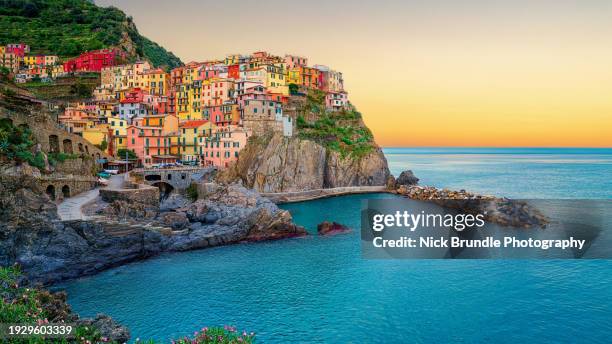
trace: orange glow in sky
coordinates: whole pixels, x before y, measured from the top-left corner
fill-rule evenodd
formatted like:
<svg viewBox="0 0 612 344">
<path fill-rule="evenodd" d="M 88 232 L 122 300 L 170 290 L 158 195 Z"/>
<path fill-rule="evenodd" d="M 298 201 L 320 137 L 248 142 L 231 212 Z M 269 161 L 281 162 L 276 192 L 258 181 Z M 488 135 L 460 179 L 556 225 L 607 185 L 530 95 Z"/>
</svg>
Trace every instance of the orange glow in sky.
<svg viewBox="0 0 612 344">
<path fill-rule="evenodd" d="M 246 0 L 213 1 L 189 0 L 162 1 L 146 0 L 97 0 L 96 4 L 117 6 L 133 17 L 142 33 L 177 54 L 184 62 L 220 58 L 230 53 L 249 53 L 262 49 L 281 55 L 289 53 L 308 57 L 310 64 L 324 64 L 343 72 L 349 98 L 363 114 L 378 143 L 384 146 L 541 146 L 612 147 L 612 135 L 612 1 L 518 0 L 499 1 L 471 0 L 410 1 L 366 0 L 357 2 L 345 0 L 279 1 L 254 2 Z"/>
</svg>

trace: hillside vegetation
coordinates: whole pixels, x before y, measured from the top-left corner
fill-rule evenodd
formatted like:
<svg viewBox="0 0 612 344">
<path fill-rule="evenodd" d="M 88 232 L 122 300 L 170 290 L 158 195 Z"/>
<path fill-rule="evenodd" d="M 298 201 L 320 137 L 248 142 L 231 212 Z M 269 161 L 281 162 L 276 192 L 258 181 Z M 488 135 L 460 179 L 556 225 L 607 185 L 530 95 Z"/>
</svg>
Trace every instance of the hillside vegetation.
<svg viewBox="0 0 612 344">
<path fill-rule="evenodd" d="M 376 147 L 372 133 L 365 125 L 362 120 L 361 114 L 353 107 L 339 111 L 327 111 L 325 107 L 325 93 L 318 90 L 310 90 L 306 96 L 306 101 L 298 111 L 299 114 L 296 121 L 296 125 L 298 130 L 298 136 L 303 139 L 313 140 L 327 148 L 340 153 L 342 157 L 350 156 L 354 158 L 360 158 L 372 152 Z"/>
<path fill-rule="evenodd" d="M 146 58 L 155 66 L 173 68 L 182 64 L 179 58 L 154 42 L 140 35 L 131 18 L 127 16 L 119 9 L 112 7 L 104 8 L 96 6 L 93 2 L 85 0 L 0 0 L 0 44 L 15 43 L 23 42 L 30 45 L 32 53 L 49 54 L 55 54 L 64 57 L 70 57 L 75 56 L 85 51 L 99 49 L 112 46 L 124 49 L 132 60 L 139 58 Z"/>
</svg>

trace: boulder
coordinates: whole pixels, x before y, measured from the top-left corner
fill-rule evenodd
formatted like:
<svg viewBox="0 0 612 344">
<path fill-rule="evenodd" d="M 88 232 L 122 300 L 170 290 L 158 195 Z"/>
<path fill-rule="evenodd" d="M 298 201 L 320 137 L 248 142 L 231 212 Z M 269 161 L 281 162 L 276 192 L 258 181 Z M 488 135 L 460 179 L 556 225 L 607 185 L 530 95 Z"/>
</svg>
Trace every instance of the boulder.
<svg viewBox="0 0 612 344">
<path fill-rule="evenodd" d="M 326 235 L 324 236 L 331 235 L 342 234 L 347 233 L 351 231 L 351 229 L 346 226 L 336 222 L 332 222 L 324 221 L 317 226 L 317 231 L 319 235 Z"/>
<path fill-rule="evenodd" d="M 175 230 L 180 230 L 186 227 L 189 223 L 187 216 L 184 212 L 166 212 L 168 213 L 163 213 L 160 217 L 162 223 L 168 226 L 173 228 Z"/>
<path fill-rule="evenodd" d="M 410 169 L 405 171 L 401 172 L 400 176 L 397 178 L 396 183 L 396 187 L 398 187 L 402 185 L 407 186 L 413 185 L 417 185 L 419 180 Z"/>
<path fill-rule="evenodd" d="M 106 341 L 120 343 L 126 343 L 130 338 L 130 333 L 127 327 L 120 325 L 109 316 L 104 314 L 99 314 L 93 319 L 83 319 L 78 321 L 77 324 L 84 326 L 91 326 L 97 329 L 100 333 L 101 337 L 106 338 Z"/>
</svg>

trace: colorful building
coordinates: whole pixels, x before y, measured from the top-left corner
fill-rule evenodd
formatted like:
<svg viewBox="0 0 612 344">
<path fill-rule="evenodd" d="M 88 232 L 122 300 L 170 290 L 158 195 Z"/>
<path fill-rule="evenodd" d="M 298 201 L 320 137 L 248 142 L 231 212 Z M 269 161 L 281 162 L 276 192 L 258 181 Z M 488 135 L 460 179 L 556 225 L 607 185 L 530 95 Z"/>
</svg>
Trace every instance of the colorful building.
<svg viewBox="0 0 612 344">
<path fill-rule="evenodd" d="M 242 148 L 246 145 L 249 135 L 248 131 L 241 127 L 232 125 L 225 127 L 217 128 L 210 137 L 206 137 L 202 146 L 201 157 L 202 164 L 206 166 L 228 167 L 230 163 L 236 161 Z"/>
<path fill-rule="evenodd" d="M 124 58 L 125 54 L 116 49 L 102 49 L 83 53 L 77 57 L 64 62 L 64 72 L 99 72 L 106 67 L 114 66 L 119 58 Z"/>
<path fill-rule="evenodd" d="M 19 43 L 15 44 L 7 44 L 4 48 L 4 52 L 6 53 L 10 53 L 22 58 L 23 57 L 30 52 L 30 49 L 29 45 L 22 43 Z"/>
<path fill-rule="evenodd" d="M 184 161 L 201 161 L 202 145 L 205 137 L 209 137 L 212 135 L 212 131 L 215 126 L 210 121 L 204 120 L 188 120 L 180 123 L 179 128 L 180 136 L 179 140 L 180 144 L 181 160 Z"/>
</svg>

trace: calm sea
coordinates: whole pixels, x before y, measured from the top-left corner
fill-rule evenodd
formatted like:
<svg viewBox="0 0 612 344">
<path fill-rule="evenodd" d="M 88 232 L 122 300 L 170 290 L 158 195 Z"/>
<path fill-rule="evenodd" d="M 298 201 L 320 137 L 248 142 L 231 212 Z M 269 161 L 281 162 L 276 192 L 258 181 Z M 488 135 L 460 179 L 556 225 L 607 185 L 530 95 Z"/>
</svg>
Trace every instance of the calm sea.
<svg viewBox="0 0 612 344">
<path fill-rule="evenodd" d="M 470 343 L 609 343 L 612 332 L 612 261 L 544 260 L 451 261 L 447 260 L 366 260 L 361 258 L 359 233 L 325 238 L 314 236 L 302 239 L 231 246 L 167 255 L 106 271 L 95 276 L 78 279 L 60 286 L 68 292 L 70 305 L 84 317 L 105 312 L 131 328 L 133 339 L 166 339 L 188 334 L 204 326 L 231 324 L 256 333 L 261 343 L 442 343 L 447 342 Z M 523 198 L 612 198 L 612 150 L 572 149 L 415 149 L 394 148 L 384 150 L 394 175 L 411 168 L 423 184 Z M 364 197 L 389 198 L 393 195 L 346 196 L 282 206 L 292 212 L 296 221 L 313 231 L 322 220 L 334 220 L 359 229 L 360 202 Z"/>
</svg>

